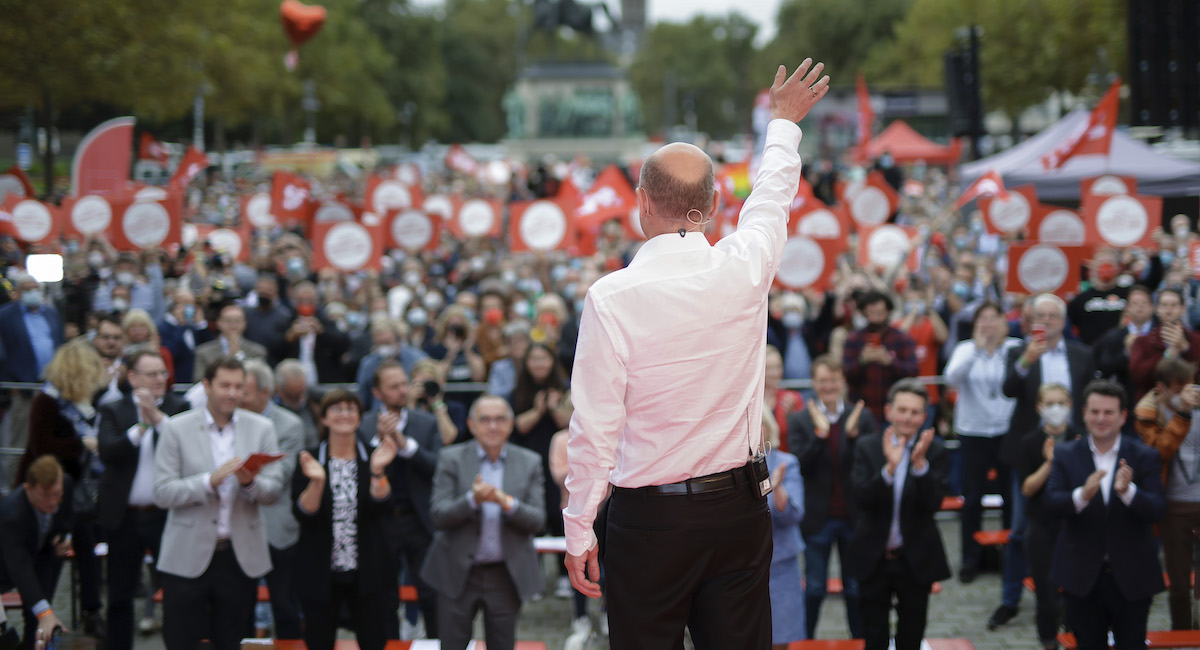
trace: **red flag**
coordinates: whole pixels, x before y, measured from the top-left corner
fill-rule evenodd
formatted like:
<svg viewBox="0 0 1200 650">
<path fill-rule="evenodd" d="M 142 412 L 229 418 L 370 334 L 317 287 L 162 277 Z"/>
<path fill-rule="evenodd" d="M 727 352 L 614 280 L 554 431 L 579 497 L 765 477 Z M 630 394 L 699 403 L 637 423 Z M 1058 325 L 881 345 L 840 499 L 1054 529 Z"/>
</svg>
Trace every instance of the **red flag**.
<svg viewBox="0 0 1200 650">
<path fill-rule="evenodd" d="M 564 207 L 558 200 L 543 199 L 526 202 L 515 202 L 510 205 L 510 250 L 517 252 L 534 250 L 539 251 L 565 249 L 575 243 L 575 225 L 573 220 L 568 218 L 569 207 Z"/>
<path fill-rule="evenodd" d="M 580 197 L 575 212 L 578 228 L 596 228 L 611 219 L 624 220 L 632 209 L 637 208 L 637 200 L 635 191 L 622 172 L 614 165 L 610 165 L 600 173 L 589 190 Z"/>
<path fill-rule="evenodd" d="M 139 147 L 139 159 L 146 160 L 152 160 L 164 165 L 168 162 L 168 153 L 161 143 L 154 138 L 149 132 L 143 131 L 141 135 Z"/>
<path fill-rule="evenodd" d="M 452 144 L 447 151 L 445 159 L 445 165 L 450 169 L 468 175 L 474 175 L 479 167 L 478 163 L 460 144 Z"/>
<path fill-rule="evenodd" d="M 1006 201 L 1008 193 L 1004 186 L 1003 180 L 998 172 L 993 169 L 976 179 L 959 197 L 955 203 L 955 210 L 959 210 L 969 202 L 979 197 L 988 196 L 995 196 Z"/>
<path fill-rule="evenodd" d="M 793 235 L 785 244 L 782 259 L 775 280 L 777 284 L 790 289 L 804 289 L 825 290 L 830 288 L 831 280 L 837 268 L 837 258 L 847 248 L 843 239 L 824 239 L 812 238 L 802 235 Z"/>
<path fill-rule="evenodd" d="M 168 184 L 172 188 L 183 188 L 197 175 L 206 169 L 209 165 L 208 155 L 199 150 L 194 146 L 189 146 L 177 167 Z"/>
<path fill-rule="evenodd" d="M 857 138 L 857 149 L 859 160 L 865 160 L 867 147 L 872 135 L 872 129 L 875 117 L 870 101 L 870 96 L 863 76 L 860 72 L 856 78 L 856 84 L 858 111 Z"/>
<path fill-rule="evenodd" d="M 1025 232 L 1034 214 L 1039 201 L 1036 191 L 1036 185 L 1026 184 L 1005 191 L 1006 196 L 987 196 L 979 198 L 977 205 L 983 216 L 987 232 L 991 234 L 1010 235 Z"/>
<path fill-rule="evenodd" d="M 119 193 L 125 189 L 131 166 L 134 117 L 113 118 L 97 126 L 86 136 L 76 150 L 72 166 L 72 195 L 77 197 L 93 194 Z"/>
<path fill-rule="evenodd" d="M 107 231 L 113 247 L 119 251 L 136 251 L 169 246 L 180 243 L 182 238 L 182 192 L 168 192 L 165 196 L 155 199 L 136 197 L 130 194 L 105 197 L 111 209 L 112 225 Z"/>
<path fill-rule="evenodd" d="M 0 211 L 5 212 L 10 220 L 0 231 L 3 232 L 11 228 L 11 234 L 18 240 L 29 243 L 39 243 L 44 242 L 58 235 L 60 230 L 60 211 L 57 206 L 30 198 L 22 198 L 9 195 L 8 199 L 0 201 Z"/>
<path fill-rule="evenodd" d="M 1099 196 L 1084 196 L 1081 210 L 1086 229 L 1088 244 L 1121 248 L 1136 247 L 1148 249 L 1154 245 L 1153 230 L 1162 223 L 1162 198 L 1157 196 L 1127 195 Z"/>
<path fill-rule="evenodd" d="M 1119 94 L 1121 81 L 1119 77 L 1110 87 L 1092 112 L 1085 126 L 1068 137 L 1052 151 L 1041 158 L 1043 166 L 1047 171 L 1059 168 L 1075 155 L 1096 154 L 1108 155 L 1110 150 L 1112 135 L 1115 129 L 1119 105 Z"/>
<path fill-rule="evenodd" d="M 312 211 L 311 187 L 307 180 L 295 174 L 276 170 L 272 179 L 271 210 L 277 221 L 288 227 L 298 223 L 303 224 L 307 227 Z"/>
<path fill-rule="evenodd" d="M 1027 294 L 1053 293 L 1064 298 L 1077 291 L 1079 286 L 1080 265 L 1092 254 L 1092 247 L 1048 244 L 1035 242 L 1020 242 L 1011 244 L 1008 250 L 1007 292 Z"/>
<path fill-rule="evenodd" d="M 419 186 L 412 186 L 400 180 L 382 177 L 373 174 L 368 176 L 364 196 L 364 208 L 382 217 L 390 211 L 406 210 L 419 208 L 422 200 Z"/>
<path fill-rule="evenodd" d="M 18 165 L 14 164 L 11 168 L 0 174 L 0 202 L 3 202 L 6 196 L 13 196 L 19 198 L 34 198 L 34 189 L 28 176 Z"/>
</svg>

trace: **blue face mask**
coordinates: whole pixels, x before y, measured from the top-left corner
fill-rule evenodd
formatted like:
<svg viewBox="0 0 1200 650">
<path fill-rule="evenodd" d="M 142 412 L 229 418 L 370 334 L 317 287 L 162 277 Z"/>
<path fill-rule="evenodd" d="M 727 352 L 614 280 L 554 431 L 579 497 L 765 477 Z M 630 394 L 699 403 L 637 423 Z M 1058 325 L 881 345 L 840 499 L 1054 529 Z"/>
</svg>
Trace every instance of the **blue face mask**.
<svg viewBox="0 0 1200 650">
<path fill-rule="evenodd" d="M 959 298 L 965 300 L 969 298 L 970 294 L 970 287 L 966 282 L 960 281 L 956 281 L 953 285 L 952 290 Z"/>
<path fill-rule="evenodd" d="M 1160 260 L 1164 266 L 1168 266 L 1172 264 L 1176 258 L 1176 254 L 1172 251 L 1168 250 L 1164 250 L 1160 252 Z"/>
<path fill-rule="evenodd" d="M 184 320 L 190 322 L 195 318 L 196 309 L 194 305 L 186 305 L 183 310 Z"/>
</svg>

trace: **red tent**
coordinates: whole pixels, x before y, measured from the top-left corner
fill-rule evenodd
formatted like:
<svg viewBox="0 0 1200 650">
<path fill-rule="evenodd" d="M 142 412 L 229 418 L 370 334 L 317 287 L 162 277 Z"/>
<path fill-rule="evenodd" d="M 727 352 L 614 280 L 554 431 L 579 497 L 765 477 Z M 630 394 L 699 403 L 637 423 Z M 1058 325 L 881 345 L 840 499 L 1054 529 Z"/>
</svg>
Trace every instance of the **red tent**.
<svg viewBox="0 0 1200 650">
<path fill-rule="evenodd" d="M 949 146 L 940 145 L 921 135 L 902 120 L 896 120 L 869 142 L 867 146 L 867 160 L 875 160 L 887 151 L 897 164 L 903 164 L 924 161 L 929 164 L 950 165 L 958 162 L 961 151 L 961 144 L 957 139 Z"/>
</svg>

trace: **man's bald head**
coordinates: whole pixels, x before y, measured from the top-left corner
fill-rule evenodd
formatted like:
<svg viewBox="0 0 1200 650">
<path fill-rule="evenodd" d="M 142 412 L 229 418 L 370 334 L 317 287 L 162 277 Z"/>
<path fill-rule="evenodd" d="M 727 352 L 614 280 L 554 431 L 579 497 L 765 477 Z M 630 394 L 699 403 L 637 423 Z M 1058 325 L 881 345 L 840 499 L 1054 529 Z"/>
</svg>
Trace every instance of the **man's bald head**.
<svg viewBox="0 0 1200 650">
<path fill-rule="evenodd" d="M 690 210 L 699 210 L 700 217 L 692 216 L 692 221 L 698 222 L 708 218 L 714 207 L 714 174 L 712 162 L 708 155 L 694 145 L 683 143 L 671 143 L 659 149 L 645 160 L 641 169 L 639 188 L 645 192 L 652 208 L 652 216 L 665 220 L 686 221 Z"/>
</svg>

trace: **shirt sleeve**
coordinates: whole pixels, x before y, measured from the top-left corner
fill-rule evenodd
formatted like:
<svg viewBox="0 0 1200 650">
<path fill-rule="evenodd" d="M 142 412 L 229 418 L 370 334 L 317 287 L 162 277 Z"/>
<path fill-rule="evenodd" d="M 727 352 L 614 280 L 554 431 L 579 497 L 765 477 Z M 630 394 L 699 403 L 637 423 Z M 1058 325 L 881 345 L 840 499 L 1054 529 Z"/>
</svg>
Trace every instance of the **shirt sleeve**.
<svg viewBox="0 0 1200 650">
<path fill-rule="evenodd" d="M 1088 506 L 1088 501 L 1083 499 L 1083 489 L 1082 486 L 1074 489 L 1071 493 L 1073 503 L 1075 507 L 1076 513 L 1082 512 Z"/>
<path fill-rule="evenodd" d="M 419 444 L 413 437 L 406 437 L 406 441 L 404 447 L 398 450 L 396 454 L 403 458 L 410 458 L 415 455 L 419 448 Z"/>
<path fill-rule="evenodd" d="M 1116 494 L 1127 507 L 1131 504 L 1137 492 L 1137 485 L 1131 482 L 1124 494 Z"/>
<path fill-rule="evenodd" d="M 797 125 L 784 119 L 774 119 L 768 125 L 762 161 L 751 193 L 742 206 L 736 233 L 721 240 L 718 246 L 731 246 L 754 261 L 761 261 L 764 274 L 772 275 L 778 270 L 787 233 L 786 228 L 790 212 L 790 205 L 797 192 L 801 169 L 801 161 L 797 150 L 803 134 Z"/>
<path fill-rule="evenodd" d="M 581 319 L 577 349 L 576 366 L 589 368 L 589 372 L 576 374 L 572 383 L 572 399 L 575 409 L 569 427 L 568 452 L 568 473 L 565 484 L 569 495 L 568 506 L 563 512 L 568 554 L 579 556 L 597 544 L 592 528 L 598 507 L 605 495 L 616 458 L 616 449 L 626 418 L 624 399 L 627 382 L 625 360 L 628 355 L 623 343 L 616 334 L 619 330 L 601 300 L 596 300 L 594 288 L 587 295 Z"/>
<path fill-rule="evenodd" d="M 135 424 L 127 430 L 126 434 L 131 443 L 136 447 L 140 447 L 140 443 L 143 438 L 143 433 L 139 424 Z"/>
</svg>

